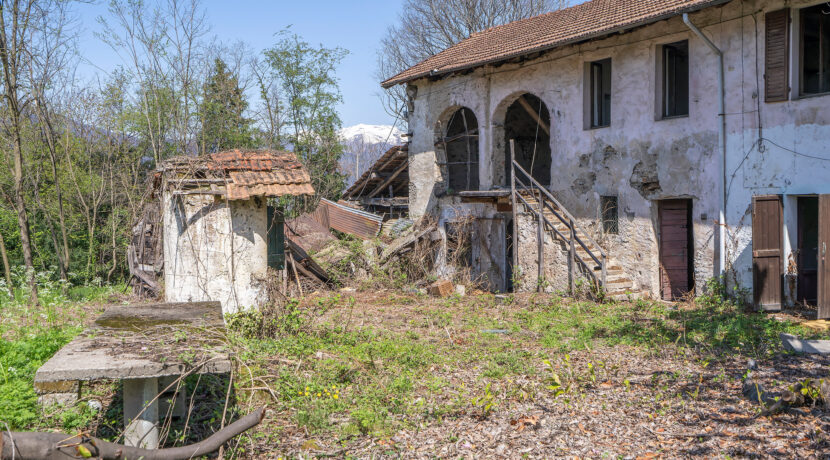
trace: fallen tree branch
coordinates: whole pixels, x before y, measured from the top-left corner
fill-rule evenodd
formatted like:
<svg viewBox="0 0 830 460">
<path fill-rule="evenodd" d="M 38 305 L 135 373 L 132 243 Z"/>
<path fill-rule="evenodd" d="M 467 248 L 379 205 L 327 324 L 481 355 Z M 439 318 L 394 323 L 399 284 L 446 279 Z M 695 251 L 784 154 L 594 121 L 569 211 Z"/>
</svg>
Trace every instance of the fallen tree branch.
<svg viewBox="0 0 830 460">
<path fill-rule="evenodd" d="M 0 460 L 65 460 L 69 458 L 100 458 L 106 460 L 136 459 L 151 460 L 183 460 L 206 455 L 216 451 L 228 441 L 260 423 L 265 413 L 264 407 L 261 408 L 218 431 L 206 439 L 197 443 L 180 447 L 154 450 L 120 445 L 85 436 L 68 436 L 62 433 L 22 432 L 12 432 L 4 431 L 0 437 Z"/>
</svg>

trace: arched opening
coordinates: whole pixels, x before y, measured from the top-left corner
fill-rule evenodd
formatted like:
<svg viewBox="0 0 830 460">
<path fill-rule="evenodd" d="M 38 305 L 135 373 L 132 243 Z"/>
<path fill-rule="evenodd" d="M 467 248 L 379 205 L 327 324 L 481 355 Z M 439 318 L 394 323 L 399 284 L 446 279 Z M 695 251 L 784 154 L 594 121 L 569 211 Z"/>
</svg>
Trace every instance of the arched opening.
<svg viewBox="0 0 830 460">
<path fill-rule="evenodd" d="M 510 185 L 511 163 L 510 140 L 514 140 L 516 161 L 521 167 L 531 174 L 534 179 L 543 185 L 549 185 L 551 173 L 550 113 L 547 107 L 541 99 L 529 93 L 525 93 L 520 96 L 506 109 L 504 126 L 505 170 L 505 185 Z"/>
<path fill-rule="evenodd" d="M 436 131 L 436 148 L 438 164 L 445 179 L 446 189 L 447 194 L 454 194 L 464 191 L 474 191 L 479 189 L 479 132 L 477 118 L 469 108 L 462 107 L 451 111 L 439 121 Z"/>
</svg>

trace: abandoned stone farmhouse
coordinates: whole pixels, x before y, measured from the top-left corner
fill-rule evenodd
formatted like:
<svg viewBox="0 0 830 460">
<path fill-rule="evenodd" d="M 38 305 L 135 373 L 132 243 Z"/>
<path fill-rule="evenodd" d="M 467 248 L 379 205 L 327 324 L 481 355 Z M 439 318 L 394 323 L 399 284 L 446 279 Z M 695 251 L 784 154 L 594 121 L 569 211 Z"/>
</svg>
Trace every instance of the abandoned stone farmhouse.
<svg viewBox="0 0 830 460">
<path fill-rule="evenodd" d="M 809 0 L 592 0 L 580 5 L 482 31 L 381 83 L 385 88 L 404 84 L 408 101 L 409 210 L 413 216 L 434 214 L 446 231 L 462 216 L 472 216 L 476 223 L 473 270 L 495 290 L 569 289 L 586 282 L 601 286 L 612 296 L 641 295 L 672 300 L 703 289 L 708 279 L 723 274 L 761 308 L 774 309 L 797 302 L 821 305 L 820 316 L 830 316 L 830 269 L 825 260 L 830 234 L 830 69 L 830 2 Z"/>
</svg>

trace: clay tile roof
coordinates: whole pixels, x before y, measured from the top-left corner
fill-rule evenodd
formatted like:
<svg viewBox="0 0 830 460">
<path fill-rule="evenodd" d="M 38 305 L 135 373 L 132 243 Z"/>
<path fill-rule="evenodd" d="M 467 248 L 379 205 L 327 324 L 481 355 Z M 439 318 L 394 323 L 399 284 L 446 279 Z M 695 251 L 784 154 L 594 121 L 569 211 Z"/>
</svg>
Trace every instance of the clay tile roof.
<svg viewBox="0 0 830 460">
<path fill-rule="evenodd" d="M 724 3 L 730 0 L 591 0 L 572 7 L 513 22 L 475 33 L 468 38 L 398 74 L 380 83 L 385 88 L 429 76 L 437 76 L 499 62 L 529 54 L 594 38 L 659 21 L 677 15 Z"/>
<path fill-rule="evenodd" d="M 179 157 L 167 160 L 161 170 L 183 172 L 191 177 L 196 170 L 209 171 L 214 177 L 224 177 L 228 200 L 244 200 L 256 196 L 313 195 L 314 191 L 309 173 L 291 152 L 271 150 L 242 150 L 236 149 L 212 154 L 207 157 Z"/>
</svg>

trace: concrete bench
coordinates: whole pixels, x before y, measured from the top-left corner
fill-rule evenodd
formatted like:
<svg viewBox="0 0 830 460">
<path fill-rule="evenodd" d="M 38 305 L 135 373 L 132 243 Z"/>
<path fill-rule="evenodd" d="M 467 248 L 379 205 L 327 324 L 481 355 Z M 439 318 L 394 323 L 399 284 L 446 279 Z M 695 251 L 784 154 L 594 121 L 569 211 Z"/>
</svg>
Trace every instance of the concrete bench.
<svg viewBox="0 0 830 460">
<path fill-rule="evenodd" d="M 221 340 L 225 328 L 220 302 L 198 302 L 113 306 L 106 309 L 90 328 L 61 349 L 35 373 L 34 385 L 43 402 L 68 402 L 78 395 L 80 388 L 79 382 L 102 380 L 122 380 L 124 400 L 124 444 L 153 449 L 159 446 L 159 413 L 165 413 L 161 394 L 180 376 L 188 374 L 225 374 L 231 371 L 231 362 Z"/>
</svg>

